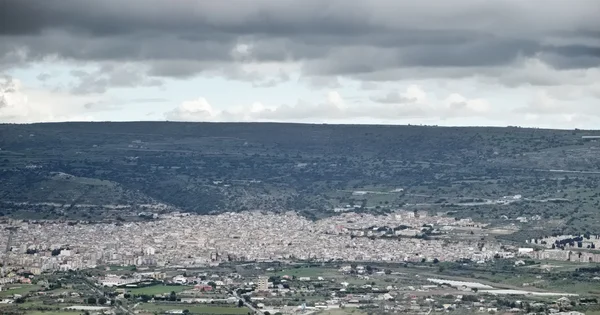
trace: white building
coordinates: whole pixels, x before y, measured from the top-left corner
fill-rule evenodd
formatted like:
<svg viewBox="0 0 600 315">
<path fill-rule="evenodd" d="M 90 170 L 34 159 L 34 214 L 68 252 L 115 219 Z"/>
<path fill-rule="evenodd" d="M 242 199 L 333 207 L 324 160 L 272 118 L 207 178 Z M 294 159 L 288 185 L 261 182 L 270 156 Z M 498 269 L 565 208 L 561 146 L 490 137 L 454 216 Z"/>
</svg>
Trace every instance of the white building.
<svg viewBox="0 0 600 315">
<path fill-rule="evenodd" d="M 268 278 L 263 276 L 262 276 L 258 278 L 257 285 L 257 290 L 260 291 L 268 291 Z"/>
<path fill-rule="evenodd" d="M 143 253 L 144 251 L 144 255 L 155 255 L 156 250 L 155 249 L 155 248 L 148 246 L 149 247 L 145 247 Z"/>
<path fill-rule="evenodd" d="M 138 280 L 131 278 L 123 279 L 120 277 L 116 275 L 107 275 L 107 276 L 100 280 L 99 279 L 99 283 L 103 286 L 111 287 L 124 285 L 138 282 Z"/>
<path fill-rule="evenodd" d="M 188 280 L 182 275 L 177 275 L 179 276 L 175 276 L 172 280 L 173 283 L 182 284 L 187 284 Z"/>
</svg>

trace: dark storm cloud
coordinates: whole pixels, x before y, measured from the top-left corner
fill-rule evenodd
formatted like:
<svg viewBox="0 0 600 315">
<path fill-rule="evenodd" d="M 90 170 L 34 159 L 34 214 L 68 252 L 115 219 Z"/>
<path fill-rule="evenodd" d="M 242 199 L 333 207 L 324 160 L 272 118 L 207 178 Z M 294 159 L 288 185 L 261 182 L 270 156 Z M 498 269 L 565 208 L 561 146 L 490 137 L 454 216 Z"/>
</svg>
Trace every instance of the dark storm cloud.
<svg viewBox="0 0 600 315">
<path fill-rule="evenodd" d="M 458 0 L 452 2 L 377 0 L 367 1 L 267 0 L 245 1 L 163 0 L 91 1 L 69 0 L 5 0 L 0 15 L 0 69 L 42 59 L 48 56 L 58 56 L 68 60 L 114 62 L 144 62 L 149 68 L 147 75 L 163 77 L 190 77 L 202 72 L 221 67 L 233 74 L 230 63 L 277 61 L 300 61 L 306 74 L 360 76 L 369 74 L 373 81 L 376 72 L 401 73 L 387 70 L 420 67 L 436 69 L 428 72 L 434 77 L 447 72 L 447 68 L 462 68 L 472 74 L 482 67 L 509 66 L 521 58 L 536 57 L 558 68 L 584 68 L 596 66 L 599 59 L 600 5 L 594 0 L 582 0 L 577 2 L 504 0 L 500 1 Z M 544 38 L 590 38 L 590 44 L 546 45 Z M 240 55 L 233 53 L 239 43 L 248 45 L 248 51 Z"/>
<path fill-rule="evenodd" d="M 325 2 L 312 0 L 298 1 L 283 0 L 277 1 L 266 0 L 250 1 L 241 0 L 221 1 L 179 0 L 175 1 L 163 0 L 139 0 L 119 1 L 115 0 L 93 1 L 67 0 L 7 0 L 5 6 L 5 24 L 0 30 L 0 34 L 19 35 L 38 33 L 46 29 L 57 28 L 99 36 L 105 36 L 125 34 L 143 30 L 149 32 L 166 32 L 199 36 L 199 32 L 205 32 L 219 36 L 225 33 L 237 35 L 251 34 L 288 35 L 294 33 L 319 33 L 348 34 L 365 33 L 382 28 L 375 24 L 364 23 L 364 11 L 355 6 L 339 6 L 340 2 L 336 1 Z M 343 8 L 343 14 L 335 14 Z"/>
</svg>

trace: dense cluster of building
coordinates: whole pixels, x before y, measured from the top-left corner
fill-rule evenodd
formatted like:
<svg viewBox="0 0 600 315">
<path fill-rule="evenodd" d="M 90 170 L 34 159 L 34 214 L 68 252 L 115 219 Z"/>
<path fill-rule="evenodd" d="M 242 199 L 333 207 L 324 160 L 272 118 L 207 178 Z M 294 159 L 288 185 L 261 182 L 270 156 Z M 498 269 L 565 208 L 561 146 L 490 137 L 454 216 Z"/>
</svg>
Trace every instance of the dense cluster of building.
<svg viewBox="0 0 600 315">
<path fill-rule="evenodd" d="M 570 261 L 574 262 L 587 263 L 600 263 L 600 253 L 589 252 L 573 250 L 553 249 L 533 250 L 533 248 L 526 248 L 522 249 L 522 256 L 526 256 L 537 259 L 544 260 Z M 528 249 L 530 250 L 523 250 Z"/>
<path fill-rule="evenodd" d="M 480 261 L 492 258 L 500 249 L 500 244 L 492 242 L 483 244 L 472 241 L 454 241 L 408 237 L 395 239 L 364 237 L 353 237 L 353 233 L 383 226 L 390 227 L 404 226 L 402 230 L 417 233 L 425 226 L 435 226 L 448 229 L 459 226 L 474 226 L 472 221 L 400 211 L 386 216 L 378 216 L 350 213 L 313 222 L 293 213 L 278 214 L 254 212 L 232 213 L 210 216 L 172 214 L 155 221 L 115 224 L 34 223 L 20 222 L 11 224 L 16 230 L 11 240 L 10 251 L 2 254 L 8 265 L 26 268 L 36 273 L 47 270 L 62 270 L 87 268 L 101 265 L 195 266 L 230 260 L 252 261 L 298 259 L 363 261 L 417 261 L 426 260 L 453 261 L 464 258 Z M 9 232 L 5 232 L 0 239 L 1 244 L 7 244 Z"/>
</svg>

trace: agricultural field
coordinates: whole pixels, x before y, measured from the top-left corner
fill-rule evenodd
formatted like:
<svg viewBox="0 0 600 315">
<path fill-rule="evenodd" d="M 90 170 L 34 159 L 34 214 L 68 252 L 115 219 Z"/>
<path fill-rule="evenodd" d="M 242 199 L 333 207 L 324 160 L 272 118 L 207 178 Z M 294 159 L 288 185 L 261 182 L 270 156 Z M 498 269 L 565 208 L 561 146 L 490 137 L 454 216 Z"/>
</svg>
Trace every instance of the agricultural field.
<svg viewBox="0 0 600 315">
<path fill-rule="evenodd" d="M 292 268 L 286 269 L 272 273 L 275 275 L 284 276 L 284 275 L 300 277 L 316 277 L 330 274 L 334 270 L 326 268 L 304 267 L 306 268 Z"/>
<path fill-rule="evenodd" d="M 344 308 L 346 309 L 331 310 L 327 310 L 319 312 L 316 314 L 323 315 L 344 315 L 348 314 L 359 315 L 364 315 L 368 314 L 364 311 L 356 309 L 348 308 Z"/>
<path fill-rule="evenodd" d="M 189 290 L 194 288 L 191 286 L 175 286 L 159 285 L 150 286 L 141 288 L 136 288 L 128 289 L 129 293 L 135 295 L 151 295 L 168 294 L 172 292 L 178 293 Z"/>
<path fill-rule="evenodd" d="M 159 312 L 163 312 L 171 310 L 187 310 L 193 314 L 216 314 L 214 315 L 222 314 L 226 315 L 247 314 L 249 309 L 245 307 L 225 306 L 197 305 L 199 304 L 167 304 L 149 303 L 145 303 L 138 306 L 135 310 L 150 313 Z"/>
<path fill-rule="evenodd" d="M 15 294 L 22 295 L 26 294 L 30 292 L 34 292 L 40 289 L 41 288 L 40 286 L 23 284 L 18 284 L 20 285 L 11 285 L 7 286 L 2 290 L 4 291 L 0 291 L 0 297 L 5 297 L 15 295 Z"/>
<path fill-rule="evenodd" d="M 81 311 L 69 311 L 66 310 L 62 311 L 27 311 L 23 314 L 26 315 L 76 315 L 81 314 Z"/>
</svg>

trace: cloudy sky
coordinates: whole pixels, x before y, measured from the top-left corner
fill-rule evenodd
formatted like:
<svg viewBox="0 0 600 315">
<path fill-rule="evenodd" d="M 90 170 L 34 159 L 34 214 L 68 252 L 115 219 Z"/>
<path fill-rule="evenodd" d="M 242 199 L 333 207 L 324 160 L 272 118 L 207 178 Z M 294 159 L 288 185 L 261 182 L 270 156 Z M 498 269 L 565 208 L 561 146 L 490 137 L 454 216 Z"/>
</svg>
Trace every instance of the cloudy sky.
<svg viewBox="0 0 600 315">
<path fill-rule="evenodd" d="M 600 128 L 600 3 L 596 0 L 420 0 L 126 0 L 4 0 L 0 5 L 0 122 L 70 121 L 74 120 L 273 121 L 299 122 L 522 126 L 558 128 Z"/>
</svg>

